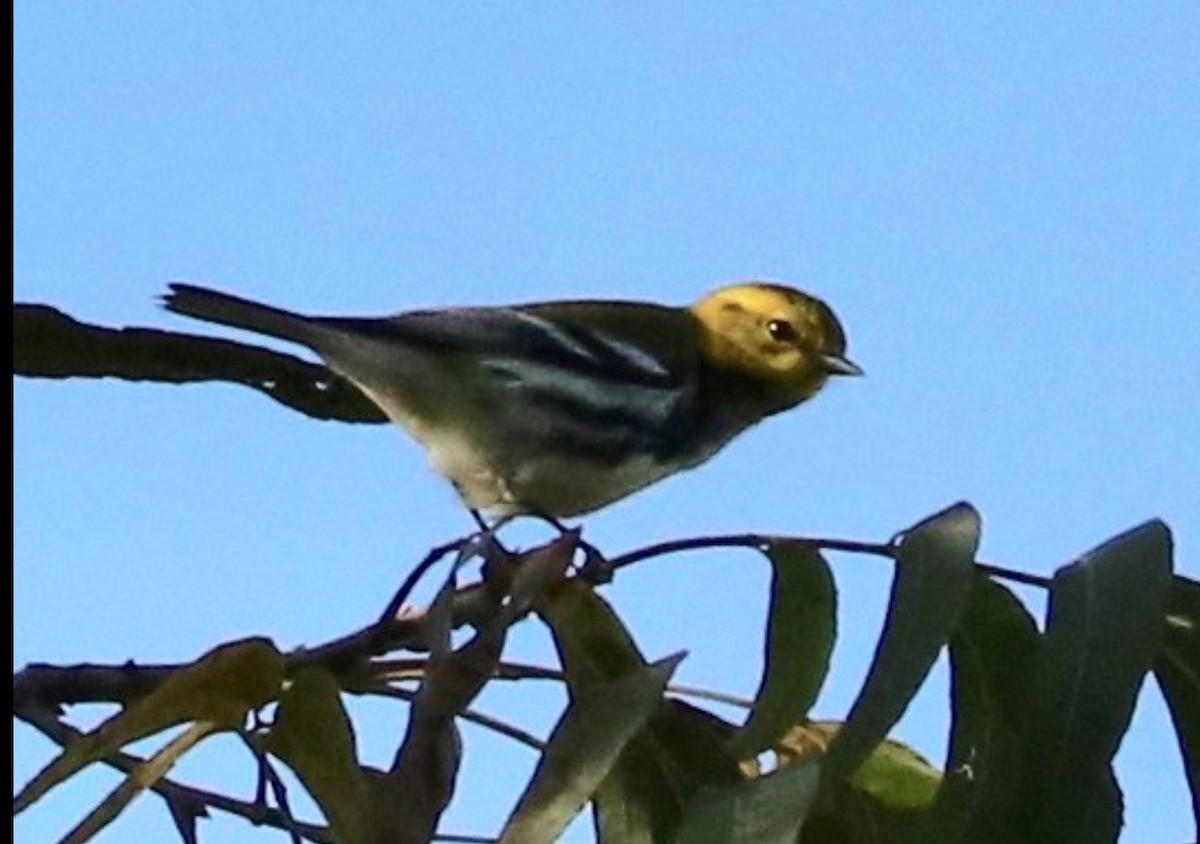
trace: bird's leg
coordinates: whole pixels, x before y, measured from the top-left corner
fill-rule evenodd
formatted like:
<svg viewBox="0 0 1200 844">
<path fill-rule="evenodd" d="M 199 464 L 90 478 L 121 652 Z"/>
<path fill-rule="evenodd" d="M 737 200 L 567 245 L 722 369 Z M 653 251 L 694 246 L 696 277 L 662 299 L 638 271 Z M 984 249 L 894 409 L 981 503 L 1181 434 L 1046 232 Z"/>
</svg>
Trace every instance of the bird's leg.
<svg viewBox="0 0 1200 844">
<path fill-rule="evenodd" d="M 577 547 L 584 552 L 583 564 L 578 567 L 578 576 L 585 581 L 594 586 L 610 583 L 613 579 L 613 568 L 602 552 L 596 546 L 579 538 Z"/>
<path fill-rule="evenodd" d="M 576 536 L 576 547 L 584 553 L 583 563 L 578 568 L 579 576 L 594 585 L 611 582 L 613 575 L 607 560 L 603 554 L 597 547 L 583 539 L 577 531 Z M 572 531 L 565 524 L 555 517 L 541 512 L 531 512 L 530 515 L 547 523 L 564 535 Z"/>
<path fill-rule="evenodd" d="M 577 548 L 583 552 L 583 562 L 578 567 L 579 576 L 595 586 L 611 582 L 613 575 L 605 555 L 595 546 L 577 535 L 576 542 Z M 496 535 L 498 530 L 515 519 L 516 515 L 508 515 L 501 517 L 489 525 L 478 509 L 471 508 L 469 512 L 480 529 L 480 538 L 487 538 L 504 556 L 512 556 L 512 552 L 501 543 Z M 560 520 L 544 512 L 531 511 L 526 514 L 546 523 L 563 535 L 573 531 Z M 489 557 L 484 553 L 485 577 Z"/>
</svg>

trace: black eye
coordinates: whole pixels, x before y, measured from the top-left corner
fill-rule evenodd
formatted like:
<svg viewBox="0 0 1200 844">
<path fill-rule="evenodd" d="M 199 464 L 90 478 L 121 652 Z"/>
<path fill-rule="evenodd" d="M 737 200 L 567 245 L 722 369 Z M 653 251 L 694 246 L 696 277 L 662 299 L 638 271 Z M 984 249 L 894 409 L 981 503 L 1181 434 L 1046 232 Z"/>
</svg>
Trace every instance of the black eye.
<svg viewBox="0 0 1200 844">
<path fill-rule="evenodd" d="M 794 326 L 790 323 L 784 320 L 769 320 L 766 326 L 768 333 L 772 340 L 781 343 L 794 343 L 799 339 L 798 334 Z"/>
</svg>

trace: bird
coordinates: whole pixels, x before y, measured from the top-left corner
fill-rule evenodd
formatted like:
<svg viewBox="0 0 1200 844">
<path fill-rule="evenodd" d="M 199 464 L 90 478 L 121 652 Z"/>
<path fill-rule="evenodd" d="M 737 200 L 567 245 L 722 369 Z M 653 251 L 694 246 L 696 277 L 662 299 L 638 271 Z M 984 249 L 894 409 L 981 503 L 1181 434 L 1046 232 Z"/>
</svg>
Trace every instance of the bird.
<svg viewBox="0 0 1200 844">
<path fill-rule="evenodd" d="M 746 281 L 719 287 L 688 306 L 617 300 L 570 300 L 511 305 L 414 310 L 383 317 L 308 316 L 190 283 L 171 283 L 161 305 L 178 314 L 295 343 L 311 350 L 334 372 L 353 384 L 425 449 L 434 468 L 450 481 L 481 527 L 484 515 L 503 520 L 529 514 L 553 521 L 592 513 L 678 472 L 703 464 L 743 431 L 816 395 L 832 376 L 862 376 L 863 370 L 846 356 L 847 336 L 833 309 L 815 296 L 776 282 Z"/>
</svg>

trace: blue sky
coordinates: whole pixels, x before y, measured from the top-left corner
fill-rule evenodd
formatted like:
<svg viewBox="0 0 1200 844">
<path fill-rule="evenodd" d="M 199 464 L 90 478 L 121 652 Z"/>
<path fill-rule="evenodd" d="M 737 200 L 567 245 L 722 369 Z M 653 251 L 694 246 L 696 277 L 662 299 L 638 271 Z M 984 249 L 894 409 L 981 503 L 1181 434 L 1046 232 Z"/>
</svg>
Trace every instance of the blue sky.
<svg viewBox="0 0 1200 844">
<path fill-rule="evenodd" d="M 664 538 L 747 530 L 878 540 L 961 497 L 983 511 L 985 558 L 1044 574 L 1112 534 L 1155 515 L 1173 525 L 1180 571 L 1199 577 L 1200 483 L 1200 8 L 1189 2 L 1014 7 L 1010 4 L 630 4 L 471 6 L 465 4 L 23 3 L 14 5 L 14 299 L 55 304 L 84 321 L 206 330 L 155 308 L 167 280 L 193 280 L 316 313 L 378 313 L 423 306 L 589 296 L 688 302 L 719 283 L 752 276 L 785 280 L 823 296 L 840 312 L 867 378 L 836 383 L 811 404 L 756 428 L 708 464 L 585 520 L 585 537 L 614 553 Z M 14 668 L 31 661 L 187 660 L 222 640 L 263 633 L 286 647 L 322 641 L 370 620 L 424 549 L 470 528 L 468 519 L 413 445 L 393 429 L 316 423 L 235 387 L 14 380 Z M 606 592 L 651 657 L 689 648 L 677 680 L 751 694 L 756 684 L 767 568 L 753 557 L 727 553 L 679 557 L 627 571 Z M 1193 835 L 1187 797 L 1167 713 L 1151 683 L 1118 761 L 1127 804 L 1126 842 L 1184 841 Z M 842 635 L 819 715 L 842 716 L 865 672 L 887 594 L 888 572 L 877 560 L 838 557 Z M 533 757 L 468 727 L 466 768 L 445 831 L 488 834 L 502 821 Z M 23 841 L 55 839 L 116 781 L 99 772 L 16 819 Z M 940 761 L 946 731 L 945 674 L 940 670 L 899 728 L 898 737 Z M 234 749 L 212 748 L 181 766 L 180 776 L 249 792 L 253 767 Z M 545 732 L 560 701 L 520 686 L 490 692 L 481 705 Z M 368 706 L 359 736 L 363 757 L 382 764 L 400 733 L 400 710 Z M 164 807 L 147 797 L 101 840 L 162 840 L 171 830 Z M 14 778 L 21 782 L 50 756 L 48 743 L 14 726 Z M 273 841 L 273 834 L 224 819 L 205 823 L 206 840 Z M 532 621 L 515 635 L 511 658 L 547 661 L 548 646 Z M 518 528 L 516 542 L 542 538 L 535 528 Z"/>
</svg>

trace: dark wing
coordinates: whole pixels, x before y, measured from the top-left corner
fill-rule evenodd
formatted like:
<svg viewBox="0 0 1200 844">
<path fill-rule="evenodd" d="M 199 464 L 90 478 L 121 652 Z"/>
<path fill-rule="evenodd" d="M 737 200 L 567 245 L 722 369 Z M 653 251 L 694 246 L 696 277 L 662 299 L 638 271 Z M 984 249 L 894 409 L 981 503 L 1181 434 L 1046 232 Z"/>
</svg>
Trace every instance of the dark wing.
<svg viewBox="0 0 1200 844">
<path fill-rule="evenodd" d="M 694 321 L 687 311 L 650 304 L 618 302 L 560 302 L 507 308 L 466 308 L 408 313 L 386 320 L 321 320 L 331 326 L 370 340 L 445 360 L 457 376 L 477 384 L 498 400 L 492 408 L 498 431 L 522 431 L 526 441 L 504 444 L 517 460 L 535 448 L 569 447 L 575 451 L 589 451 L 596 460 L 609 461 L 615 455 L 646 453 L 665 459 L 673 459 L 688 425 L 693 424 L 697 363 Z"/>
</svg>

